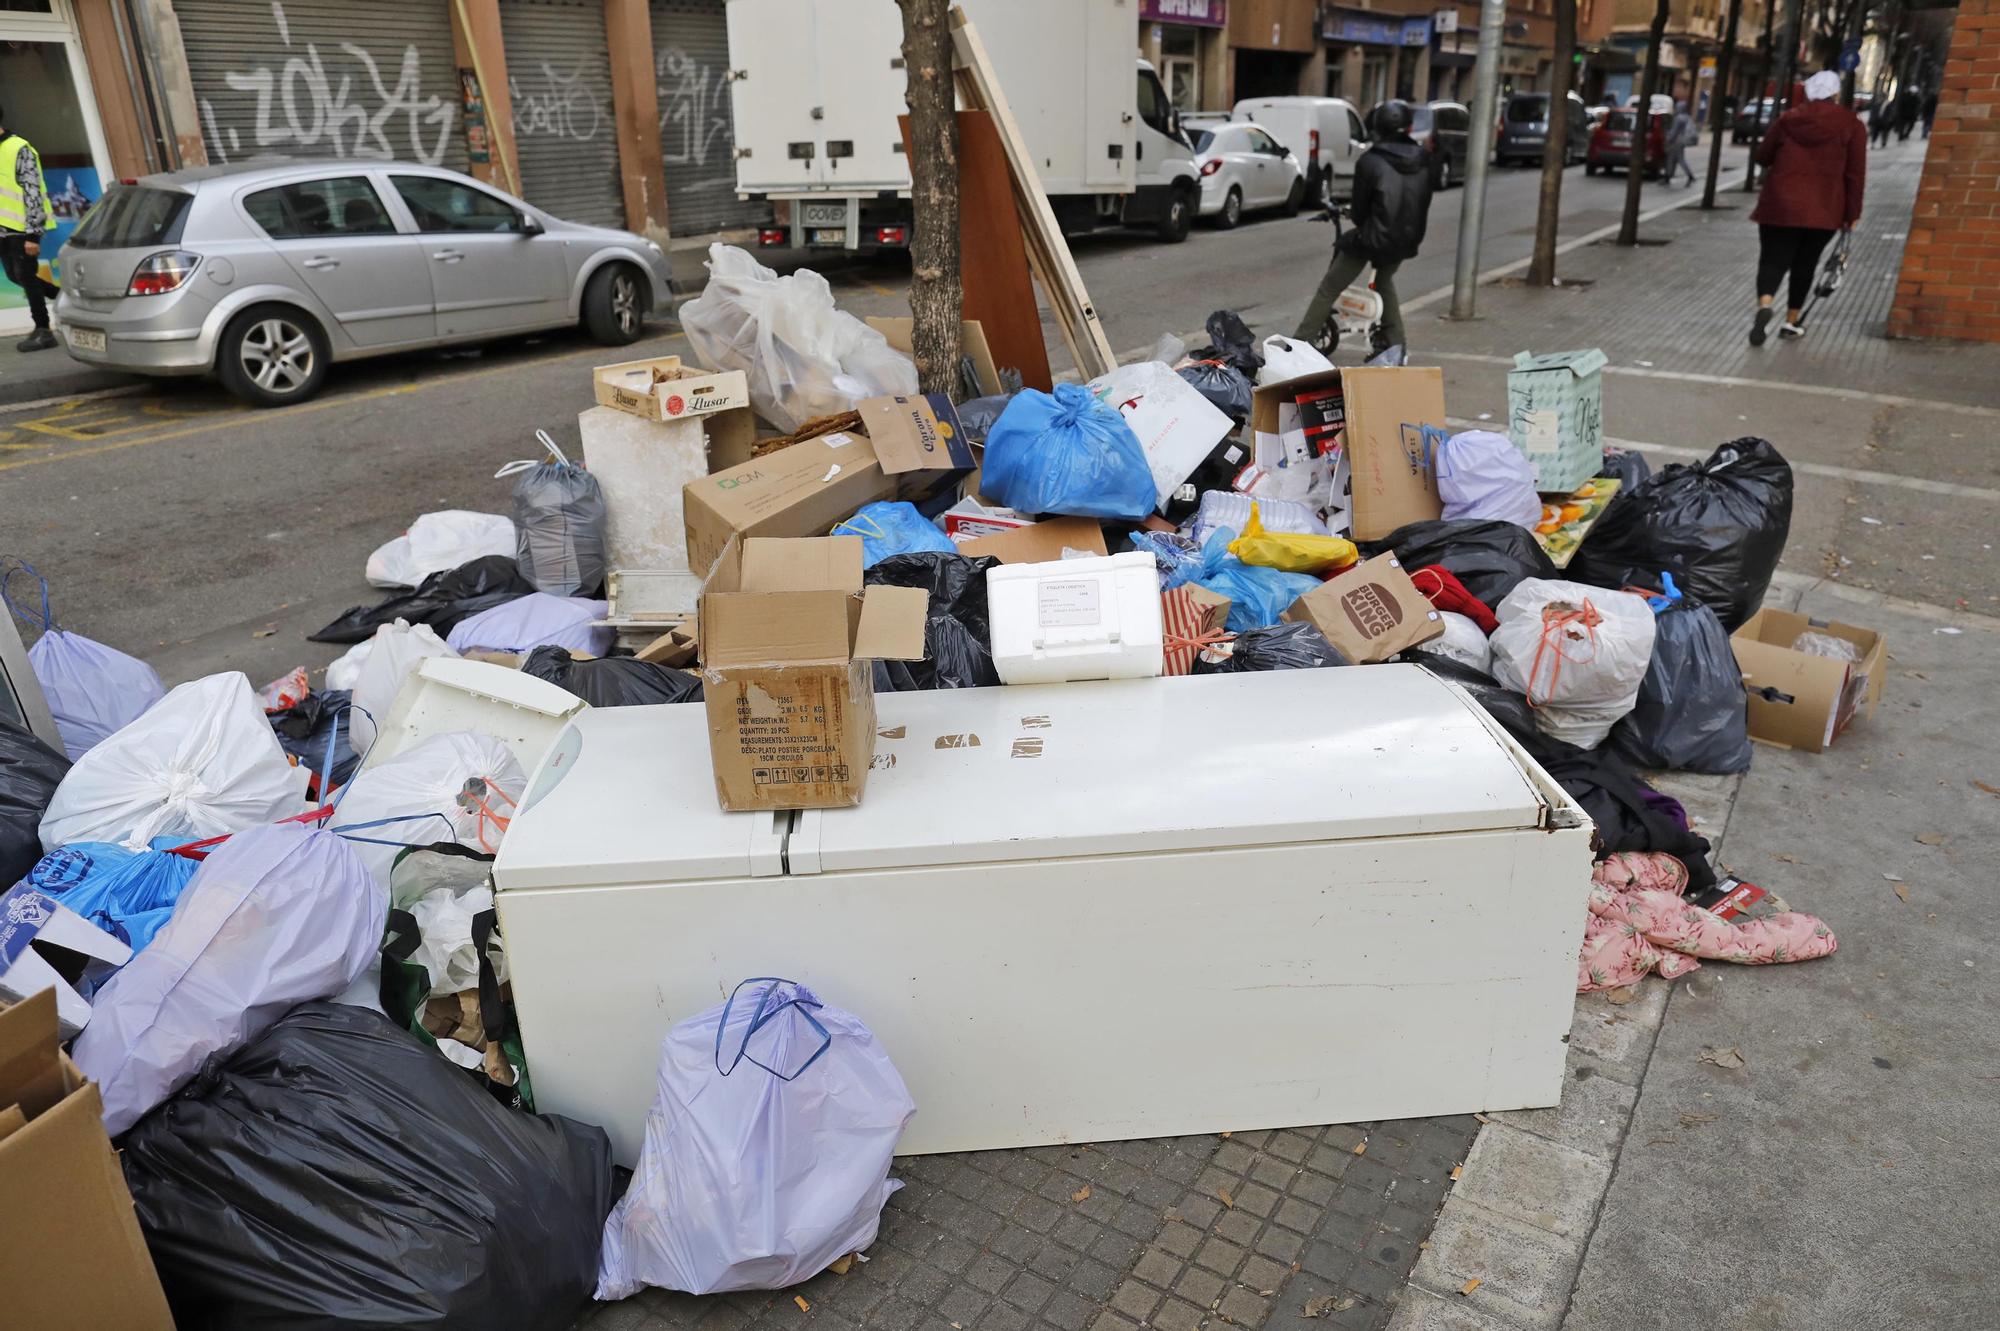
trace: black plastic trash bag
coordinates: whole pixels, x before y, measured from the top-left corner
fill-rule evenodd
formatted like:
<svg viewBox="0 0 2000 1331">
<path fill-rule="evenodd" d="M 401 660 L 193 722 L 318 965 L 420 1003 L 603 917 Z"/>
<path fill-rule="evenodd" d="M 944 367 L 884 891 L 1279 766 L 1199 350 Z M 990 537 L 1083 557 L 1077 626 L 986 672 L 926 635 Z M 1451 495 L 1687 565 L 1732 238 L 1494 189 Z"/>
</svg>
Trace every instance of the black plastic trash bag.
<svg viewBox="0 0 2000 1331">
<path fill-rule="evenodd" d="M 1204 323 L 1212 345 L 1189 353 L 1194 360 L 1224 360 L 1252 380 L 1265 363 L 1256 336 L 1234 310 L 1221 309 L 1212 312 Z"/>
<path fill-rule="evenodd" d="M 1012 392 L 974 398 L 958 406 L 956 410 L 960 424 L 967 438 L 975 444 L 983 444 L 985 437 L 1013 397 Z"/>
<path fill-rule="evenodd" d="M 926 654 L 923 660 L 876 662 L 873 687 L 879 692 L 998 686 L 1001 682 L 991 660 L 986 571 L 1000 562 L 990 557 L 972 558 L 939 552 L 919 552 L 888 557 L 864 572 L 864 584 L 923 588 L 930 594 L 925 634 Z"/>
<path fill-rule="evenodd" d="M 308 638 L 321 643 L 352 644 L 371 638 L 377 628 L 401 618 L 412 624 L 428 624 L 442 638 L 462 619 L 534 592 L 536 588 L 522 576 L 514 560 L 498 555 L 482 557 L 427 577 L 414 591 L 394 595 L 372 607 L 362 606 L 352 608 Z"/>
<path fill-rule="evenodd" d="M 1688 599 L 1714 609 L 1724 628 L 1733 633 L 1759 609 L 1787 540 L 1793 499 L 1792 468 L 1768 441 L 1748 436 L 1722 445 L 1704 463 L 1671 465 L 1631 490 L 1620 492 L 1583 541 L 1566 573 L 1570 579 L 1608 587 L 1659 586 L 1661 572 L 1670 572 Z"/>
<path fill-rule="evenodd" d="M 1177 373 L 1212 405 L 1226 414 L 1240 427 L 1251 415 L 1253 383 L 1245 373 L 1224 358 L 1197 360 L 1178 369 Z"/>
<path fill-rule="evenodd" d="M 1528 579 L 1555 579 L 1562 576 L 1527 529 L 1511 522 L 1492 520 L 1431 520 L 1406 524 L 1379 541 L 1359 543 L 1364 558 L 1391 550 L 1406 572 L 1436 563 L 1454 574 L 1472 596 L 1494 609 L 1519 582 Z"/>
<path fill-rule="evenodd" d="M 1652 474 L 1650 466 L 1642 453 L 1629 450 L 1606 448 L 1603 453 L 1603 463 L 1598 474 L 1620 480 L 1622 489 L 1628 490 L 1649 479 Z"/>
<path fill-rule="evenodd" d="M 43 855 L 38 827 L 56 788 L 72 764 L 64 754 L 49 747 L 28 730 L 0 717 L 0 893 L 26 876 Z"/>
<path fill-rule="evenodd" d="M 518 475 L 513 494 L 513 517 L 517 531 L 517 561 L 520 573 L 544 594 L 567 597 L 589 594 L 604 586 L 608 569 L 606 552 L 607 506 L 597 479 L 584 468 L 570 462 L 546 431 L 536 430 L 536 437 L 548 455 L 540 460 L 527 459 L 508 464 L 495 473 L 496 479 Z"/>
<path fill-rule="evenodd" d="M 318 781 L 327 772 L 328 750 L 332 746 L 331 784 L 335 786 L 344 785 L 358 766 L 359 758 L 352 749 L 349 732 L 350 692 L 345 690 L 312 691 L 291 707 L 267 715 L 280 746 Z"/>
<path fill-rule="evenodd" d="M 522 672 L 558 685 L 595 707 L 635 706 L 699 701 L 704 697 L 700 679 L 684 671 L 628 657 L 613 657 L 578 660 L 562 647 L 547 645 L 536 648 L 521 666 Z"/>
<path fill-rule="evenodd" d="M 1617 723 L 1610 736 L 1613 747 L 1637 767 L 1717 774 L 1739 773 L 1750 768 L 1752 753 L 1747 727 L 1747 697 L 1727 631 L 1711 608 L 1679 600 L 1658 613 L 1651 659 L 1633 710 Z"/>
<path fill-rule="evenodd" d="M 1205 654 L 1197 654 L 1189 674 L 1202 675 L 1346 666 L 1352 664 L 1311 623 L 1282 623 L 1245 631 L 1235 636 L 1231 653 L 1220 661 L 1210 663 Z"/>
<path fill-rule="evenodd" d="M 368 1327 L 455 1331 L 567 1331 L 594 1293 L 602 1227 L 614 1199 L 609 1139 L 600 1128 L 506 1109 L 462 1070 L 377 1011 L 331 1002 L 302 1004 L 228 1058 L 213 1057 L 191 1083 L 133 1127 L 120 1141 L 125 1175 L 144 1234 L 178 1325 L 213 1331 Z"/>
<path fill-rule="evenodd" d="M 1485 710 L 1511 734 L 1518 736 L 1537 732 L 1532 712 L 1525 696 L 1500 684 L 1489 675 L 1462 661 L 1436 653 L 1420 653 L 1412 659 L 1417 665 L 1435 675 L 1459 685 Z"/>
</svg>

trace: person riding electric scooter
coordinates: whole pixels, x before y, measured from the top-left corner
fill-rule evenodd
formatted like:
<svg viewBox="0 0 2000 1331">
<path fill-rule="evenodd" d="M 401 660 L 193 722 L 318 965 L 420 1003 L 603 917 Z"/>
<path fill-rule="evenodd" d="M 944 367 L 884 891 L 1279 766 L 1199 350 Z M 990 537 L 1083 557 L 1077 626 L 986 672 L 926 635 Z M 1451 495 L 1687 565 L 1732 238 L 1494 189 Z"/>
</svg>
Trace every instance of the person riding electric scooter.
<svg viewBox="0 0 2000 1331">
<path fill-rule="evenodd" d="M 1382 300 L 1382 335 L 1386 346 L 1407 344 L 1393 276 L 1402 262 L 1416 256 L 1425 236 L 1433 179 L 1429 153 L 1410 138 L 1411 108 L 1403 101 L 1388 101 L 1377 107 L 1372 116 L 1375 144 L 1358 160 L 1348 210 L 1356 225 L 1351 231 L 1337 232 L 1335 253 L 1294 336 L 1330 355 L 1338 340 L 1338 329 L 1331 317 L 1336 299 L 1370 264 L 1375 268 L 1374 288 Z"/>
</svg>

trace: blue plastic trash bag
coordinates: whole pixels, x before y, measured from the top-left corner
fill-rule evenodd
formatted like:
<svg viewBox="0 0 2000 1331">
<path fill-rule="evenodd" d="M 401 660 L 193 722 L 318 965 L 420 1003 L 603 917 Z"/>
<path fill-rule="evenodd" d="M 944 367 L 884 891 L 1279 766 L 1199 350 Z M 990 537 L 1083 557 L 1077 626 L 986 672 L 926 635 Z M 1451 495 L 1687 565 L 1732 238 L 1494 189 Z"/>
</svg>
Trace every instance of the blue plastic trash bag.
<svg viewBox="0 0 2000 1331">
<path fill-rule="evenodd" d="M 1245 563 L 1228 553 L 1228 544 L 1235 539 L 1235 532 L 1221 527 L 1209 537 L 1198 559 L 1187 561 L 1165 579 L 1163 590 L 1190 583 L 1230 598 L 1231 605 L 1225 625 L 1231 633 L 1241 633 L 1274 625 L 1298 597 L 1322 585 L 1318 578 Z"/>
<path fill-rule="evenodd" d="M 883 1204 L 902 1184 L 887 1177 L 896 1144 L 916 1105 L 888 1056 L 859 1018 L 822 1003 L 811 990 L 791 980 L 757 978 L 739 984 L 728 1001 L 673 1026 L 665 1040 L 637 1172 L 604 1227 L 597 1299 L 621 1299 L 647 1285 L 693 1293 L 785 1288 L 818 1274 L 840 1257 L 873 1244 Z"/>
<path fill-rule="evenodd" d="M 167 693 L 159 675 L 146 663 L 105 645 L 58 628 L 51 612 L 47 582 L 30 566 L 16 560 L 0 578 L 0 597 L 16 615 L 42 633 L 27 652 L 28 663 L 41 687 L 69 758 L 73 761 L 144 712 Z M 24 605 L 7 593 L 7 584 L 18 572 L 38 585 L 39 607 Z"/>
<path fill-rule="evenodd" d="M 863 542 L 863 568 L 871 568 L 884 559 L 897 555 L 928 552 L 956 553 L 956 546 L 937 526 L 927 519 L 910 503 L 897 501 L 868 503 L 849 518 L 832 528 L 833 536 L 859 536 Z"/>
<path fill-rule="evenodd" d="M 981 492 L 1002 505 L 1024 513 L 1057 514 L 1140 521 L 1153 511 L 1159 497 L 1143 447 L 1117 410 L 1101 403 L 1082 385 L 1060 384 L 1051 395 L 1029 389 L 1015 396 L 986 437 Z"/>
<path fill-rule="evenodd" d="M 170 848 L 187 842 L 184 836 L 155 837 L 147 850 L 139 851 L 107 842 L 72 842 L 46 855 L 26 874 L 25 885 L 48 896 L 128 945 L 135 955 L 143 950 L 170 918 L 184 888 L 200 866 L 198 860 L 169 853 Z"/>
</svg>

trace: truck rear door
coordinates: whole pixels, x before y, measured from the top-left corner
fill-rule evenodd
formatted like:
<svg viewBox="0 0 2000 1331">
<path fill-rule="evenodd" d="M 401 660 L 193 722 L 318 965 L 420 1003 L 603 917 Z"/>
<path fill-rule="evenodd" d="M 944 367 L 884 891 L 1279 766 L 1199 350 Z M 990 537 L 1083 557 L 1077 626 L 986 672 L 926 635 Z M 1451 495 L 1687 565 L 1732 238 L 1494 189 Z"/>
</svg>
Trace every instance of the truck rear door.
<svg viewBox="0 0 2000 1331">
<path fill-rule="evenodd" d="M 814 0 L 814 41 L 820 55 L 816 101 L 818 108 L 819 182 L 835 193 L 860 193 L 909 189 L 910 178 L 897 118 L 906 112 L 907 77 L 901 52 L 902 32 L 901 10 L 894 3 L 856 3 L 852 0 Z"/>
<path fill-rule="evenodd" d="M 820 55 L 816 19 L 820 0 L 731 0 L 725 11 L 733 66 L 730 92 L 737 148 L 736 181 L 740 193 L 782 193 L 810 189 L 820 183 L 822 169 Z M 826 58 L 838 66 L 839 54 L 829 51 Z"/>
</svg>

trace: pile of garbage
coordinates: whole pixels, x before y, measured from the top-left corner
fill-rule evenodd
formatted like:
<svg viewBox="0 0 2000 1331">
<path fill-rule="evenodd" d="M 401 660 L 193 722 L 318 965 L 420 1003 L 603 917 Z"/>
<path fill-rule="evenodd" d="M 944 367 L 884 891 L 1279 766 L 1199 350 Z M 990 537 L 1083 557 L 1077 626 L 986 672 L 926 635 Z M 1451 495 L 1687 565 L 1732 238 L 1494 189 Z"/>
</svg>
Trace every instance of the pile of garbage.
<svg viewBox="0 0 2000 1331">
<path fill-rule="evenodd" d="M 0 995 L 51 998 L 47 1044 L 66 1043 L 120 1158 L 166 1307 L 187 1326 L 265 1326 L 333 1320 L 430 1327 L 567 1327 L 582 1302 L 654 1286 L 700 1292 L 793 1285 L 873 1242 L 899 1134 L 917 1106 L 869 1028 L 792 979 L 756 978 L 667 1034 L 636 1174 L 622 1191 L 603 1129 L 535 1111 L 533 1059 L 517 1020 L 490 868 L 571 718 L 586 707 L 704 706 L 719 801 L 726 810 L 843 807 L 865 799 L 875 694 L 1415 664 L 1453 685 L 1577 802 L 1596 826 L 1598 867 L 1579 989 L 1684 971 L 1693 955 L 1769 961 L 1830 953 L 1832 933 L 1806 916 L 1737 925 L 1705 842 L 1645 771 L 1743 772 L 1754 735 L 1822 749 L 1880 696 L 1880 637 L 1761 608 L 1789 530 L 1793 475 L 1770 442 L 1741 438 L 1657 475 L 1592 435 L 1601 406 L 1533 393 L 1589 394 L 1587 356 L 1533 358 L 1508 432 L 1447 430 L 1438 370 L 1334 366 L 1312 349 L 1218 310 L 1196 350 L 1164 338 L 1154 357 L 1095 379 L 954 399 L 920 393 L 908 359 L 814 284 L 732 262 L 684 316 L 706 368 L 665 357 L 597 369 L 575 459 L 553 440 L 507 469 L 508 511 L 424 513 L 370 556 L 361 575 L 386 596 L 341 613 L 310 639 L 348 647 L 315 685 L 303 666 L 262 687 L 231 671 L 168 687 L 147 664 L 60 626 L 47 582 L 23 563 L 6 569 L 7 605 L 37 633 L 28 656 L 57 733 L 0 723 Z M 830 689 L 867 721 L 830 735 L 823 705 L 750 717 L 749 702 Z M 1769 656 L 1807 659 L 1812 691 L 1766 684 Z M 146 1278 L 118 1324 L 159 1325 Z M 1004 367 L 967 364 L 968 383 L 1009 383 Z M 788 742 L 838 759 L 781 760 Z"/>
</svg>

